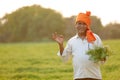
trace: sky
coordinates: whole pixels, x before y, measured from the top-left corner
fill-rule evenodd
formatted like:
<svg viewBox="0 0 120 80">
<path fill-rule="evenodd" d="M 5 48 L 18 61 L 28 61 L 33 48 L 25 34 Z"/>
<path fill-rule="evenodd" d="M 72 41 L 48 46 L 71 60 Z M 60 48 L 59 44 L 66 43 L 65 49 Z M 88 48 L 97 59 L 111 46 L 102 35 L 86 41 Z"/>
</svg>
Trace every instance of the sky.
<svg viewBox="0 0 120 80">
<path fill-rule="evenodd" d="M 0 18 L 2 18 L 7 12 L 7 14 L 11 13 L 16 10 L 22 7 L 26 6 L 30 6 L 35 4 L 39 5 L 44 8 L 50 8 L 54 10 L 55 10 L 63 15 L 63 17 L 69 17 L 73 15 L 77 15 L 80 11 L 81 12 L 91 11 L 91 15 L 97 16 L 101 21 L 103 25 L 105 25 L 111 22 L 113 23 L 118 22 L 116 23 L 120 23 L 120 5 L 119 0 L 1 0 L 0 3 Z"/>
</svg>

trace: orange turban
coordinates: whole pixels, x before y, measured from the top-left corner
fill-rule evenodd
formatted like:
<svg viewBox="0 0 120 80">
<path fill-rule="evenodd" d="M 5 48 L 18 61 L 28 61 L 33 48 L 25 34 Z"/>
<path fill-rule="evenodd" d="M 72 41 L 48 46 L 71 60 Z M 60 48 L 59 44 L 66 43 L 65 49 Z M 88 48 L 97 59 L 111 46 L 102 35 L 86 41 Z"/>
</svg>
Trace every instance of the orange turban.
<svg viewBox="0 0 120 80">
<path fill-rule="evenodd" d="M 86 34 L 88 42 L 92 42 L 96 40 L 95 36 L 94 36 L 92 31 L 90 29 L 91 20 L 90 17 L 91 12 L 90 11 L 86 11 L 86 13 L 79 13 L 77 17 L 76 18 L 76 22 L 81 21 L 85 23 L 86 23 L 87 27 L 87 31 Z"/>
</svg>

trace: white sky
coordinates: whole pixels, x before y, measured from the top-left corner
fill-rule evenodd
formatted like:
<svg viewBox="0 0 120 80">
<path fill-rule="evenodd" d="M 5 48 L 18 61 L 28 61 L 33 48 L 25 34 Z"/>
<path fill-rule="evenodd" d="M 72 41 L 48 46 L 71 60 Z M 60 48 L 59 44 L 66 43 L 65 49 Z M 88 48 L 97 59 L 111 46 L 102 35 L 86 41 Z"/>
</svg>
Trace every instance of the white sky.
<svg viewBox="0 0 120 80">
<path fill-rule="evenodd" d="M 6 13 L 10 13 L 16 10 L 17 9 L 22 7 L 25 6 L 36 4 L 40 5 L 45 8 L 50 8 L 55 10 L 59 12 L 65 17 L 69 17 L 73 15 L 77 15 L 80 11 L 81 12 L 91 11 L 91 15 L 94 15 L 101 19 L 102 24 L 105 25 L 109 23 L 110 22 L 116 22 L 120 23 L 120 4 L 119 0 L 1 0 L 0 3 L 0 17 L 3 17 Z"/>
</svg>

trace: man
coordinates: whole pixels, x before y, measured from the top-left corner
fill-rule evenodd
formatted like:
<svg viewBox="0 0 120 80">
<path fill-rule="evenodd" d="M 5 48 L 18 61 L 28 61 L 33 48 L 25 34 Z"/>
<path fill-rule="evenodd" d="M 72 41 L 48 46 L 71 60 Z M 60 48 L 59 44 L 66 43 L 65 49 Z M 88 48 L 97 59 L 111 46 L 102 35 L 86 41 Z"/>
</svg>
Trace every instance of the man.
<svg viewBox="0 0 120 80">
<path fill-rule="evenodd" d="M 91 13 L 89 12 L 85 12 L 87 13 L 79 13 L 77 17 L 76 16 L 76 20 L 75 24 L 76 23 L 75 27 L 77 31 L 77 34 L 68 41 L 65 48 L 64 49 L 63 43 L 64 39 L 62 35 L 59 35 L 56 33 L 53 34 L 52 37 L 59 45 L 59 48 L 60 50 L 58 54 L 61 56 L 64 61 L 67 61 L 68 60 L 70 55 L 74 56 L 73 57 L 73 64 L 74 76 L 74 80 L 102 80 L 99 64 L 97 63 L 92 62 L 94 61 L 89 60 L 89 55 L 86 54 L 86 53 L 89 49 L 93 49 L 95 45 L 96 46 L 102 46 L 102 44 L 101 40 L 98 35 L 94 34 L 90 29 L 90 25 L 91 21 L 90 16 Z"/>
</svg>

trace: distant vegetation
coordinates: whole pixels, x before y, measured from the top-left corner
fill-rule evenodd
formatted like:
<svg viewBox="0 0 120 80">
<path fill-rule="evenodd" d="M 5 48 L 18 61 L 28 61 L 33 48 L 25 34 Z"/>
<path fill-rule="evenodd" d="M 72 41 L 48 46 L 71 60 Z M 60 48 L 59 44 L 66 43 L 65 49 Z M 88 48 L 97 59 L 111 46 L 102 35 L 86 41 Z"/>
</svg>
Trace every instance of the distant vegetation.
<svg viewBox="0 0 120 80">
<path fill-rule="evenodd" d="M 74 29 L 75 21 L 76 14 L 70 17 L 66 18 L 64 17 L 59 13 L 54 10 L 48 8 L 44 8 L 38 5 L 33 5 L 31 6 L 26 6 L 18 9 L 10 14 L 7 14 L 0 19 L 0 42 L 6 43 L 11 42 L 33 42 L 46 41 L 50 41 L 51 39 L 51 35 L 53 32 L 57 32 L 63 35 L 65 35 L 66 40 L 67 39 L 72 36 L 76 33 Z M 118 23 L 111 23 L 105 26 L 103 26 L 100 19 L 96 16 L 91 16 L 92 21 L 91 28 L 93 32 L 99 35 L 103 39 L 119 39 L 120 37 L 120 24 Z"/>
</svg>

